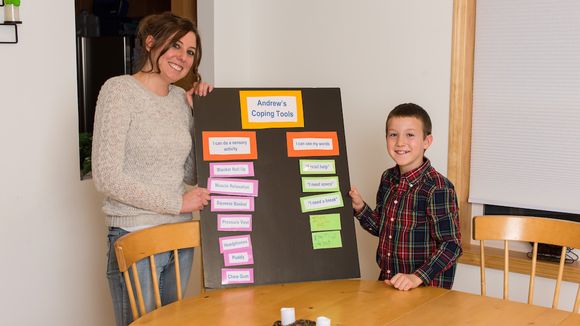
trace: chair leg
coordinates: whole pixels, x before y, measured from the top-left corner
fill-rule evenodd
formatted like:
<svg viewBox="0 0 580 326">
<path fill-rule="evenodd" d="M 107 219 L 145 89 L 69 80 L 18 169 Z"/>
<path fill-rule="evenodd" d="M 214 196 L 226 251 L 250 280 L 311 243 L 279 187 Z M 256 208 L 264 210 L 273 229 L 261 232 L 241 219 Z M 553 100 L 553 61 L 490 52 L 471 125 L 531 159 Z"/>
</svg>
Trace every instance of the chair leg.
<svg viewBox="0 0 580 326">
<path fill-rule="evenodd" d="M 485 268 L 485 264 L 484 241 L 480 240 L 480 267 L 481 287 L 481 294 L 482 296 L 486 296 L 486 285 Z"/>
<path fill-rule="evenodd" d="M 506 239 L 504 242 L 504 284 L 503 299 L 508 301 L 509 297 L 509 243 Z"/>
<path fill-rule="evenodd" d="M 200 293 L 205 293 L 205 288 L 204 275 L 203 258 L 203 254 L 200 246 L 199 248 L 200 260 L 201 273 L 200 278 Z"/>
<path fill-rule="evenodd" d="M 558 305 L 560 290 L 563 273 L 567 247 L 563 246 L 562 248 L 559 266 L 558 275 L 554 295 L 552 308 L 556 309 Z"/>
<path fill-rule="evenodd" d="M 155 256 L 154 255 L 150 256 L 149 255 L 150 265 L 150 270 L 152 279 L 154 295 L 155 298 L 156 308 L 160 308 L 161 306 L 161 301 L 159 289 L 159 285 L 156 270 Z"/>
<path fill-rule="evenodd" d="M 529 289 L 528 296 L 528 304 L 533 304 L 534 286 L 536 270 L 537 259 L 538 243 L 539 242 L 534 242 L 532 256 L 532 267 L 530 275 Z"/>
<path fill-rule="evenodd" d="M 127 290 L 131 308 L 132 314 L 134 319 L 137 319 L 139 315 L 137 310 L 135 298 L 133 290 L 128 271 L 124 271 L 123 274 Z"/>
<path fill-rule="evenodd" d="M 575 301 L 573 310 L 572 311 L 573 313 L 577 313 L 580 306 L 580 285 L 578 286 L 577 295 Z"/>
<path fill-rule="evenodd" d="M 180 266 L 178 250 L 176 249 L 173 251 L 174 255 L 174 261 L 176 278 L 177 292 L 177 300 L 180 301 L 182 300 L 182 290 L 181 283 Z"/>
<path fill-rule="evenodd" d="M 142 292 L 142 290 L 136 265 L 135 263 L 131 266 L 131 270 L 133 275 L 137 296 L 139 307 L 140 314 L 142 315 L 146 314 L 146 311 L 143 297 Z"/>
</svg>

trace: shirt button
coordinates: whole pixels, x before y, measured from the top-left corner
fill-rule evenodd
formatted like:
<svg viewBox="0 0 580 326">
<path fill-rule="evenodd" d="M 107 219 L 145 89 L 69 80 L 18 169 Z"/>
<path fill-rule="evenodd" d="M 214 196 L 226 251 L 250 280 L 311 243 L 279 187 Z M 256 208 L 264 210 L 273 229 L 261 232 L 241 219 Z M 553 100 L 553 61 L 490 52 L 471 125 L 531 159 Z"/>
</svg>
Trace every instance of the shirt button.
<svg viewBox="0 0 580 326">
<path fill-rule="evenodd" d="M 390 235 L 387 237 L 390 239 L 392 239 L 392 236 Z"/>
<path fill-rule="evenodd" d="M 390 257 L 391 254 L 390 253 L 386 253 L 388 254 L 386 255 Z"/>
<path fill-rule="evenodd" d="M 389 274 L 392 272 L 389 270 L 385 271 Z"/>
<path fill-rule="evenodd" d="M 410 182 L 409 187 L 413 187 L 413 184 L 411 183 Z"/>
<path fill-rule="evenodd" d="M 397 204 L 399 202 L 396 200 L 395 199 L 394 204 Z"/>
<path fill-rule="evenodd" d="M 394 218 L 391 218 L 390 221 L 394 221 Z"/>
</svg>

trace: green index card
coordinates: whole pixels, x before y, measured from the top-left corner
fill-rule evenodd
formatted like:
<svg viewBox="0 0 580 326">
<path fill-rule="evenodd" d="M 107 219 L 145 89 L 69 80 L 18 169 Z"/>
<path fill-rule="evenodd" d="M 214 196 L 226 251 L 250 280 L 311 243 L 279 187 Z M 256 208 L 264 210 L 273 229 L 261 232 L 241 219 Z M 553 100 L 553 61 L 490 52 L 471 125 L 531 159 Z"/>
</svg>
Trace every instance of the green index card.
<svg viewBox="0 0 580 326">
<path fill-rule="evenodd" d="M 339 176 L 333 176 L 331 177 L 302 177 L 302 188 L 304 193 L 313 192 L 336 192 L 340 191 L 339 186 Z"/>
<path fill-rule="evenodd" d="M 300 167 L 300 174 L 336 174 L 335 160 L 317 160 L 303 159 L 299 161 Z"/>
<path fill-rule="evenodd" d="M 340 248 L 342 247 L 342 241 L 340 231 L 325 231 L 323 232 L 313 232 L 312 235 L 313 245 L 313 249 L 317 250 L 317 249 Z"/>
<path fill-rule="evenodd" d="M 301 210 L 303 213 L 323 210 L 342 207 L 344 206 L 341 193 L 339 192 L 335 192 L 333 193 L 328 193 L 320 195 L 316 195 L 303 197 L 300 198 Z"/>
<path fill-rule="evenodd" d="M 310 215 L 310 226 L 312 232 L 319 231 L 338 230 L 342 229 L 341 228 L 340 214 L 337 213 L 333 214 Z"/>
</svg>

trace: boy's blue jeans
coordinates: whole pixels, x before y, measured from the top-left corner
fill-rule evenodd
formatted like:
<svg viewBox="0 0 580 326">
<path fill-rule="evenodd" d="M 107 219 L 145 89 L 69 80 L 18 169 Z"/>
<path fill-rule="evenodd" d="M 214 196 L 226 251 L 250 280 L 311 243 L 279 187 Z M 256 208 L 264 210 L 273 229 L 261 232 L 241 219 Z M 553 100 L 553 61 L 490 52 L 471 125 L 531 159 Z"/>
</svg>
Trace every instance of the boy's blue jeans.
<svg viewBox="0 0 580 326">
<path fill-rule="evenodd" d="M 109 228 L 108 241 L 109 246 L 107 268 L 107 276 L 112 297 L 116 322 L 117 326 L 124 326 L 133 321 L 126 285 L 123 276 L 119 271 L 116 256 L 114 250 L 114 242 L 120 237 L 128 232 L 120 228 L 112 227 Z M 174 257 L 172 252 L 155 255 L 156 272 L 158 279 L 159 288 L 162 306 L 177 300 L 177 295 L 175 274 Z M 155 307 L 155 303 L 149 259 L 144 259 L 136 263 L 141 285 L 145 307 L 147 312 L 152 311 Z M 182 291 L 186 289 L 188 282 L 192 265 L 193 257 L 193 248 L 179 250 L 179 255 Z M 136 300 L 138 303 L 132 273 L 130 273 Z"/>
</svg>

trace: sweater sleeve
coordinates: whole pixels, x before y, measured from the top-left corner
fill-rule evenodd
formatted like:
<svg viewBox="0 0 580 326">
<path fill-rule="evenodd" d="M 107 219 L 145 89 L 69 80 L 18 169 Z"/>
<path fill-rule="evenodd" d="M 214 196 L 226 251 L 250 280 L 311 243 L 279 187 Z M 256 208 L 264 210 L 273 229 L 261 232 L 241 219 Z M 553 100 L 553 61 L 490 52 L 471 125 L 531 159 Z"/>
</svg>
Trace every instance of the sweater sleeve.
<svg viewBox="0 0 580 326">
<path fill-rule="evenodd" d="M 195 171 L 195 167 L 196 163 L 195 158 L 195 143 L 196 142 L 192 141 L 192 147 L 190 152 L 186 160 L 184 168 L 184 183 L 190 185 L 194 185 L 197 183 Z M 190 125 L 190 133 L 193 139 L 193 119 L 190 115 L 189 127 Z"/>
<path fill-rule="evenodd" d="M 143 183 L 125 172 L 126 139 L 131 122 L 131 106 L 134 99 L 129 95 L 130 91 L 127 86 L 118 80 L 113 78 L 107 81 L 103 86 L 99 94 L 96 108 L 93 138 L 92 157 L 92 174 L 96 188 L 112 199 L 142 209 L 162 214 L 179 214 L 182 203 L 182 193 L 168 192 L 154 185 Z"/>
</svg>

